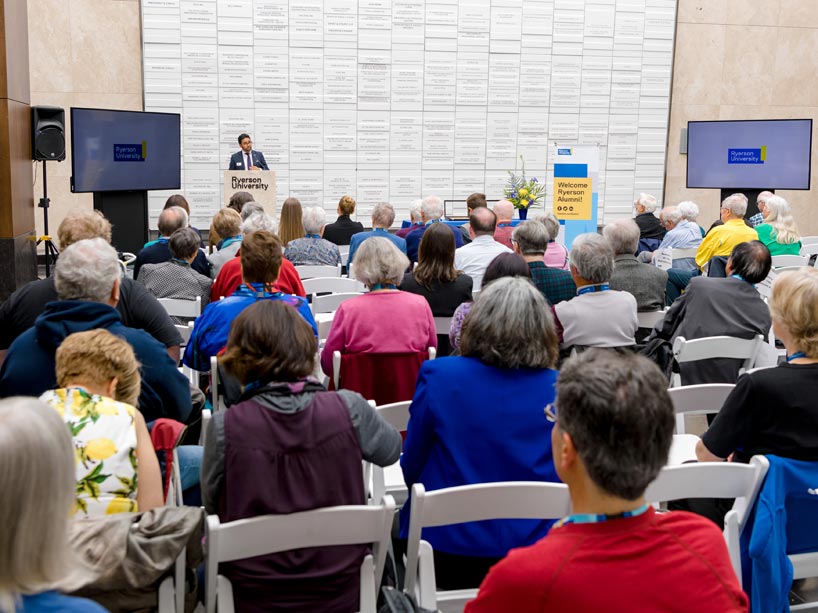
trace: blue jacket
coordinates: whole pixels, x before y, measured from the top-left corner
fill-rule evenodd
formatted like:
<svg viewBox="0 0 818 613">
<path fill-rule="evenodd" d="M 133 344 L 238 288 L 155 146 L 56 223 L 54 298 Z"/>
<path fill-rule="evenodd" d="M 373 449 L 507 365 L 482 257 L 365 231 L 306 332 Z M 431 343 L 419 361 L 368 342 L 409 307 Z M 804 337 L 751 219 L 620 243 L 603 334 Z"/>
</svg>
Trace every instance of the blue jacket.
<svg viewBox="0 0 818 613">
<path fill-rule="evenodd" d="M 426 222 L 426 224 L 410 232 L 406 237 L 406 253 L 412 263 L 417 262 L 420 242 L 426 230 L 431 224 Z M 460 228 L 448 226 L 452 231 L 455 238 L 456 248 L 463 246 L 463 237 Z"/>
<path fill-rule="evenodd" d="M 139 362 L 142 382 L 138 405 L 146 420 L 151 421 L 164 416 L 186 423 L 192 408 L 188 379 L 178 371 L 177 366 L 167 353 L 166 348 L 145 331 L 124 326 L 116 309 L 106 304 L 71 300 L 57 300 L 47 304 L 42 314 L 35 320 L 35 324 L 13 342 L 0 369 L 0 397 L 17 395 L 38 396 L 50 389 L 56 388 L 55 358 L 56 350 L 66 337 L 72 333 L 97 329 L 105 329 L 127 341 L 132 347 Z"/>
<path fill-rule="evenodd" d="M 793 576 L 793 567 L 787 556 L 792 554 L 818 551 L 818 524 L 815 520 L 818 510 L 818 463 L 787 459 L 768 454 L 770 465 L 762 488 L 741 537 L 742 569 L 743 586 L 750 598 L 752 613 L 778 613 L 790 610 L 788 598 Z"/>
<path fill-rule="evenodd" d="M 406 241 L 402 238 L 390 233 L 385 229 L 378 228 L 370 231 L 357 233 L 352 236 L 350 240 L 350 248 L 348 256 L 347 263 L 352 263 L 355 253 L 363 241 L 371 237 L 382 237 L 388 239 L 399 248 L 401 252 L 406 253 Z"/>
<path fill-rule="evenodd" d="M 415 483 L 422 483 L 427 491 L 462 485 L 507 481 L 540 481 L 559 482 L 551 455 L 551 424 L 544 416 L 544 407 L 554 401 L 557 371 L 549 369 L 503 369 L 490 366 L 472 357 L 448 357 L 423 363 L 420 370 L 415 394 L 410 409 L 410 416 L 401 464 L 409 491 Z M 533 544 L 547 534 L 552 522 L 536 520 L 494 520 L 424 529 L 422 536 L 437 550 L 456 555 L 492 557 L 504 557 L 509 549 Z M 410 510 L 408 501 L 401 512 L 400 532 L 401 538 L 407 538 Z"/>
</svg>

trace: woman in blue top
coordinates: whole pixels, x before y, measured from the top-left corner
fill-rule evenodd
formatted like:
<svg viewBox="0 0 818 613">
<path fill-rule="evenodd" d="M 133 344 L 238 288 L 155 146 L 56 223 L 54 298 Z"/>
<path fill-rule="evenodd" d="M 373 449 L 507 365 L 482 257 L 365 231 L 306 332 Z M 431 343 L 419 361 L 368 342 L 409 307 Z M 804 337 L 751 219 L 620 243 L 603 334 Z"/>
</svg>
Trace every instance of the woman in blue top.
<svg viewBox="0 0 818 613">
<path fill-rule="evenodd" d="M 407 486 L 422 482 L 427 491 L 469 484 L 508 481 L 558 481 L 551 454 L 551 424 L 544 418 L 544 407 L 554 401 L 558 343 L 551 312 L 544 297 L 527 278 L 501 278 L 484 287 L 465 321 L 461 338 L 461 356 L 425 362 L 421 368 L 412 405 L 401 464 Z M 441 589 L 477 588 L 489 568 L 512 548 L 530 545 L 545 536 L 552 522 L 536 520 L 496 520 L 425 529 L 422 535 L 434 548 L 437 586 Z M 401 511 L 401 539 L 407 538 L 410 511 L 408 502 Z"/>
<path fill-rule="evenodd" d="M 105 609 L 89 600 L 65 596 L 53 590 L 67 574 L 72 564 L 68 541 L 69 518 L 74 508 L 75 462 L 70 432 L 57 411 L 35 398 L 13 397 L 0 402 L 0 535 L 0 613 L 105 613 Z"/>
</svg>

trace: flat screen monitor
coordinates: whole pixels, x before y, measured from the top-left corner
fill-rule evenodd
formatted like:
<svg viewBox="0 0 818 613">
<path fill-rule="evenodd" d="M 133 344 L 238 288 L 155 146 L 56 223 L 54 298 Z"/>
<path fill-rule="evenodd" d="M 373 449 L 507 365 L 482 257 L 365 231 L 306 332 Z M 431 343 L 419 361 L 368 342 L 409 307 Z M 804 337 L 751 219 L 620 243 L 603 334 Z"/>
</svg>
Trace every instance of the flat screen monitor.
<svg viewBox="0 0 818 613">
<path fill-rule="evenodd" d="M 810 186 L 812 119 L 787 119 L 781 120 L 696 121 L 688 122 L 687 165 L 687 188 L 736 189 L 779 189 L 808 190 Z"/>
<path fill-rule="evenodd" d="M 94 192 L 178 189 L 181 183 L 180 130 L 180 114 L 81 108 L 71 108 L 72 192 Z"/>
</svg>

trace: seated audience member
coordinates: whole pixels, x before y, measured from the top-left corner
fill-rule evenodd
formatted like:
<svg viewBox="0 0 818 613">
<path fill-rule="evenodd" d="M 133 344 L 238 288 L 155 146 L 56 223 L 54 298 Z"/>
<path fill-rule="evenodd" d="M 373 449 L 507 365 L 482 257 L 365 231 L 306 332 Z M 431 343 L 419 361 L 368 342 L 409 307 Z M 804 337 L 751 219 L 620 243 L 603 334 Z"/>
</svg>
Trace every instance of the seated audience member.
<svg viewBox="0 0 818 613">
<path fill-rule="evenodd" d="M 361 477 L 361 459 L 386 467 L 396 461 L 401 453 L 401 436 L 359 394 L 349 391 L 328 392 L 312 375 L 317 347 L 313 331 L 296 312 L 279 302 L 258 301 L 236 317 L 220 364 L 246 387 L 243 400 L 226 411 L 214 413 L 206 433 L 202 488 L 205 509 L 226 522 L 268 514 L 285 514 L 323 507 L 366 504 L 366 498 Z M 220 570 L 233 584 L 236 610 L 248 613 L 275 610 L 326 611 L 358 611 L 360 565 L 368 550 L 366 545 L 307 549 L 247 559 L 220 566 Z"/>
<path fill-rule="evenodd" d="M 293 240 L 286 244 L 284 256 L 295 265 L 336 265 L 342 263 L 340 253 L 337 245 L 320 237 L 325 225 L 325 210 L 321 207 L 316 206 L 306 208 L 303 212 L 302 221 L 306 234 L 303 238 Z"/>
<path fill-rule="evenodd" d="M 654 213 L 657 207 L 657 201 L 655 197 L 649 194 L 644 193 L 640 193 L 638 197 L 634 202 L 635 215 L 634 220 L 640 230 L 640 238 L 638 251 L 652 251 L 656 249 L 661 242 L 667 232 Z"/>
<path fill-rule="evenodd" d="M 162 481 L 158 462 L 143 415 L 135 408 L 141 385 L 138 362 L 130 345 L 106 330 L 101 329 L 70 334 L 56 351 L 57 389 L 48 391 L 39 398 L 52 406 L 60 413 L 72 434 L 77 457 L 76 467 L 76 510 L 84 515 L 102 515 L 120 512 L 146 511 L 163 505 Z"/>
<path fill-rule="evenodd" d="M 169 238 L 177 229 L 189 226 L 187 213 L 180 207 L 171 207 L 162 211 L 159 217 L 158 224 L 160 235 L 158 240 L 147 243 L 139 253 L 134 263 L 133 277 L 137 280 L 141 267 L 145 264 L 155 264 L 169 261 L 172 257 L 168 246 Z M 210 277 L 210 265 L 203 251 L 199 251 L 191 266 L 197 273 Z"/>
<path fill-rule="evenodd" d="M 148 422 L 164 416 L 186 423 L 193 409 L 188 381 L 177 369 L 177 364 L 168 355 L 161 344 L 144 331 L 124 326 L 115 307 L 120 296 L 121 270 L 115 250 L 101 238 L 79 240 L 61 252 L 54 271 L 55 284 L 59 299 L 48 304 L 34 326 L 13 341 L 0 371 L 0 397 L 19 395 L 38 396 L 57 385 L 55 374 L 55 354 L 64 339 L 72 333 L 96 329 L 105 329 L 122 338 L 132 346 L 141 367 L 142 385 L 138 405 Z"/>
<path fill-rule="evenodd" d="M 663 321 L 657 324 L 647 341 L 658 338 L 673 342 L 678 335 L 690 340 L 713 336 L 730 336 L 749 339 L 758 334 L 767 337 L 771 323 L 769 309 L 754 286 L 766 278 L 771 268 L 771 258 L 768 249 L 758 241 L 741 242 L 733 249 L 727 264 L 727 278 L 694 277 L 686 291 L 669 309 Z M 686 362 L 679 365 L 683 385 L 710 383 L 735 383 L 742 360 L 726 359 L 713 360 Z"/>
<path fill-rule="evenodd" d="M 68 429 L 54 410 L 34 398 L 11 398 L 0 402 L 0 489 L 3 493 L 3 501 L 0 506 L 0 609 L 5 613 L 59 612 L 66 613 L 106 613 L 106 609 L 91 600 L 66 596 L 56 592 L 57 588 L 71 573 L 75 566 L 69 541 L 69 523 L 75 500 L 74 462 L 75 454 Z"/>
<path fill-rule="evenodd" d="M 348 258 L 348 263 L 352 263 L 355 253 L 363 241 L 374 236 L 379 236 L 391 241 L 402 253 L 406 253 L 406 240 L 389 232 L 389 228 L 392 226 L 395 216 L 395 211 L 391 204 L 387 202 L 379 202 L 373 208 L 371 218 L 373 230 L 366 232 L 360 232 L 353 235 L 350 240 L 350 248 Z"/>
<path fill-rule="evenodd" d="M 682 214 L 683 206 L 689 203 L 698 211 L 697 204 L 684 202 L 677 207 L 666 207 L 659 213 L 663 226 L 668 230 L 658 249 L 690 249 L 697 248 L 701 243 L 703 236 L 701 229 L 697 224 L 684 218 Z M 673 261 L 673 268 L 685 270 L 697 270 L 694 256 L 687 258 L 678 258 Z M 639 261 L 648 262 L 655 261 L 655 252 L 641 252 Z"/>
<path fill-rule="evenodd" d="M 534 221 L 523 221 L 515 228 L 512 237 L 513 252 L 520 254 L 527 261 L 531 274 L 531 278 L 535 286 L 540 290 L 551 305 L 572 299 L 576 294 L 576 286 L 570 272 L 559 269 L 547 267 L 544 263 L 544 254 L 548 241 L 549 236 L 544 224 Z"/>
<path fill-rule="evenodd" d="M 422 215 L 421 208 L 422 210 L 422 200 L 418 199 L 413 202 L 409 209 L 410 221 L 410 225 L 404 228 L 399 229 L 395 234 L 395 236 L 405 239 L 409 233 L 423 226 Z"/>
<path fill-rule="evenodd" d="M 698 223 L 698 219 L 700 211 L 698 206 L 695 202 L 689 201 L 683 201 L 678 206 L 682 219 L 695 223 L 698 227 L 702 238 L 705 236 L 706 232 Z"/>
<path fill-rule="evenodd" d="M 241 214 L 246 203 L 254 201 L 254 196 L 250 192 L 244 191 L 234 192 L 229 201 L 227 207 L 232 209 Z"/>
<path fill-rule="evenodd" d="M 284 247 L 291 241 L 305 236 L 305 232 L 302 221 L 302 207 L 300 201 L 296 198 L 288 197 L 282 205 L 279 227 L 279 237 Z"/>
<path fill-rule="evenodd" d="M 460 356 L 423 363 L 412 403 L 401 465 L 409 492 L 415 483 L 423 483 L 427 491 L 472 484 L 505 481 L 558 481 L 550 452 L 550 425 L 543 416 L 543 408 L 554 400 L 558 346 L 552 318 L 543 296 L 525 279 L 503 277 L 486 286 L 473 307 L 462 332 Z M 434 548 L 437 588 L 456 589 L 476 587 L 490 567 L 512 548 L 532 544 L 546 534 L 552 522 L 537 520 L 499 520 L 426 529 L 422 535 Z M 407 538 L 411 505 L 408 501 L 401 512 L 400 537 Z"/>
<path fill-rule="evenodd" d="M 521 277 L 531 281 L 531 273 L 525 260 L 518 253 L 508 252 L 497 255 L 488 266 L 483 277 L 483 288 L 496 279 L 506 277 Z M 461 304 L 456 310 L 453 316 L 449 332 L 450 345 L 452 350 L 459 349 L 462 329 L 466 318 L 475 302 L 469 301 Z"/>
<path fill-rule="evenodd" d="M 774 195 L 772 192 L 766 190 L 759 193 L 756 199 L 756 203 L 758 212 L 747 219 L 752 227 L 756 227 L 764 222 L 765 212 L 767 200 Z"/>
<path fill-rule="evenodd" d="M 217 301 L 224 297 L 231 296 L 242 283 L 240 249 L 234 258 L 223 265 L 219 275 L 214 281 L 211 291 L 211 302 Z M 299 275 L 292 263 L 282 256 L 280 273 L 275 286 L 283 293 L 307 297 Z M 245 218 L 242 224 L 242 233 L 244 237 L 253 232 L 263 230 L 276 234 L 277 228 L 275 221 L 260 210 Z M 245 207 L 245 211 L 250 208 L 249 204 Z"/>
<path fill-rule="evenodd" d="M 242 238 L 241 229 L 242 216 L 233 209 L 226 207 L 218 211 L 213 217 L 211 228 L 219 238 L 216 245 L 217 251 L 208 257 L 211 267 L 211 278 L 215 279 L 223 265 L 234 257 L 240 248 Z"/>
<path fill-rule="evenodd" d="M 192 269 L 191 264 L 199 252 L 199 238 L 191 227 L 177 229 L 171 236 L 168 244 L 172 257 L 170 261 L 157 264 L 146 264 L 142 267 L 138 281 L 142 284 L 154 295 L 158 298 L 173 298 L 189 300 L 194 300 L 200 296 L 203 308 L 209 301 L 212 282 L 210 278 L 202 275 Z M 172 318 L 177 323 L 185 323 L 178 318 Z"/>
<path fill-rule="evenodd" d="M 324 239 L 337 245 L 349 245 L 352 236 L 357 233 L 364 231 L 363 223 L 351 220 L 351 217 L 354 213 L 356 205 L 354 198 L 345 195 L 339 201 L 337 210 L 338 216 L 336 221 L 326 226 L 323 233 Z"/>
<path fill-rule="evenodd" d="M 535 216 L 534 220 L 544 224 L 548 232 L 549 239 L 544 258 L 544 262 L 547 267 L 565 270 L 569 270 L 569 254 L 567 248 L 563 245 L 556 242 L 560 227 L 560 223 L 551 211 L 541 216 Z"/>
<path fill-rule="evenodd" d="M 815 399 L 818 394 L 818 269 L 805 267 L 798 270 L 782 272 L 773 284 L 770 306 L 775 337 L 782 341 L 787 351 L 787 361 L 779 366 L 743 375 L 697 446 L 697 458 L 703 462 L 731 460 L 746 463 L 755 455 L 771 454 L 785 458 L 807 461 L 818 461 L 818 414 L 815 410 Z M 724 517 L 734 502 L 727 499 L 686 500 L 682 508 L 701 514 L 722 526 Z"/>
<path fill-rule="evenodd" d="M 741 243 L 758 239 L 758 234 L 754 229 L 746 225 L 743 218 L 747 207 L 747 197 L 740 193 L 736 193 L 726 197 L 721 204 L 720 213 L 722 225 L 713 227 L 704 238 L 697 251 L 695 261 L 698 269 L 694 271 L 671 268 L 668 272 L 667 296 L 668 304 L 672 304 L 681 294 L 692 278 L 699 274 L 713 257 L 720 256 L 724 257 L 729 256 L 735 246 Z"/>
<path fill-rule="evenodd" d="M 280 301 L 296 309 L 317 335 L 317 328 L 307 301 L 302 297 L 285 294 L 275 288 L 282 262 L 282 243 L 271 231 L 259 230 L 244 236 L 240 257 L 243 282 L 230 297 L 210 304 L 196 321 L 193 333 L 186 348 L 183 361 L 185 365 L 199 371 L 210 371 L 210 358 L 217 355 L 225 346 L 231 325 L 240 312 L 256 302 L 262 300 Z"/>
<path fill-rule="evenodd" d="M 174 361 L 178 362 L 180 355 L 181 336 L 163 307 L 152 294 L 141 285 L 128 276 L 121 276 L 120 297 L 116 307 L 123 325 L 144 330 L 161 343 Z M 0 307 L 0 353 L 4 353 L 16 338 L 34 325 L 36 319 L 44 310 L 48 303 L 59 299 L 55 285 L 55 276 L 33 281 L 14 292 Z M 80 239 L 101 238 L 110 244 L 111 236 L 111 226 L 107 219 L 96 211 L 72 211 L 62 221 L 57 231 L 59 247 L 64 250 Z"/>
<path fill-rule="evenodd" d="M 769 249 L 772 256 L 785 255 L 800 255 L 802 245 L 797 224 L 793 218 L 790 206 L 784 198 L 772 195 L 765 202 L 763 223 L 755 227 L 760 241 Z"/>
<path fill-rule="evenodd" d="M 667 281 L 667 272 L 649 264 L 639 262 L 635 255 L 639 240 L 639 228 L 632 219 L 618 219 L 606 225 L 603 230 L 603 237 L 607 239 L 614 251 L 614 268 L 610 280 L 610 289 L 628 292 L 636 299 L 638 311 L 656 311 L 665 307 L 665 288 Z"/>
<path fill-rule="evenodd" d="M 514 205 L 509 201 L 504 199 L 495 203 L 492 209 L 496 216 L 497 221 L 494 236 L 494 240 L 504 245 L 509 248 L 513 248 L 511 242 L 513 230 L 512 221 L 514 210 Z"/>
<path fill-rule="evenodd" d="M 485 194 L 479 193 L 472 193 L 466 198 L 467 212 L 467 217 L 471 218 L 471 216 L 476 209 L 488 207 Z M 469 223 L 465 223 L 459 226 L 464 245 L 464 246 L 471 243 L 473 239 L 471 231 L 471 227 Z"/>
<path fill-rule="evenodd" d="M 576 286 L 576 297 L 553 306 L 563 347 L 622 347 L 635 345 L 634 336 L 638 327 L 636 299 L 631 293 L 610 289 L 610 281 L 614 268 L 614 253 L 608 241 L 598 234 L 586 233 L 575 238 L 571 250 L 571 274 Z"/>
<path fill-rule="evenodd" d="M 389 240 L 379 237 L 374 237 L 364 241 L 357 252 L 353 271 L 354 277 L 368 288 L 369 292 L 344 302 L 337 308 L 321 357 L 322 370 L 328 376 L 332 376 L 332 357 L 335 350 L 343 354 L 366 353 L 423 353 L 430 347 L 437 347 L 436 329 L 432 312 L 426 299 L 421 296 L 407 292 L 399 291 L 398 287 L 408 266 L 408 259 Z"/>
<path fill-rule="evenodd" d="M 472 300 L 472 278 L 454 267 L 455 253 L 455 242 L 449 227 L 436 223 L 425 232 L 420 244 L 418 265 L 410 272 L 405 274 L 398 289 L 422 296 L 426 299 L 435 317 L 451 317 L 459 305 Z M 439 334 L 438 339 L 438 356 L 447 356 L 450 350 L 447 334 Z"/>
<path fill-rule="evenodd" d="M 424 233 L 432 224 L 440 222 L 443 217 L 444 211 L 444 207 L 443 200 L 437 196 L 428 196 L 422 200 L 421 209 L 421 217 L 424 224 L 406 235 L 406 241 L 407 255 L 412 263 L 417 262 L 419 246 Z M 447 226 L 455 237 L 456 247 L 459 247 L 463 245 L 462 235 L 458 229 Z"/>
<path fill-rule="evenodd" d="M 167 209 L 176 206 L 184 209 L 189 219 L 191 214 L 189 203 L 183 195 L 179 194 L 174 194 L 169 196 L 165 203 L 163 209 Z M 191 225 L 190 227 L 196 232 L 200 240 L 199 247 L 204 247 L 203 239 L 200 230 Z"/>
<path fill-rule="evenodd" d="M 485 206 L 475 207 L 470 214 L 468 226 L 472 241 L 456 250 L 454 264 L 455 268 L 462 271 L 473 279 L 474 284 L 473 291 L 479 291 L 482 286 L 483 276 L 488 266 L 497 255 L 504 253 L 511 253 L 511 249 L 493 239 L 496 225 L 496 214 Z"/>
<path fill-rule="evenodd" d="M 466 605 L 466 613 L 572 611 L 622 613 L 636 611 L 693 611 L 705 613 L 736 613 L 748 611 L 748 601 L 733 571 L 723 535 L 711 522 L 685 512 L 659 513 L 646 503 L 645 491 L 668 460 L 674 425 L 673 409 L 663 374 L 643 357 L 592 350 L 570 360 L 561 371 L 557 384 L 557 402 L 545 408 L 549 419 L 554 422 L 551 433 L 553 460 L 556 472 L 569 489 L 573 514 L 559 521 L 544 539 L 530 547 L 514 550 L 488 573 L 475 600 Z"/>
</svg>

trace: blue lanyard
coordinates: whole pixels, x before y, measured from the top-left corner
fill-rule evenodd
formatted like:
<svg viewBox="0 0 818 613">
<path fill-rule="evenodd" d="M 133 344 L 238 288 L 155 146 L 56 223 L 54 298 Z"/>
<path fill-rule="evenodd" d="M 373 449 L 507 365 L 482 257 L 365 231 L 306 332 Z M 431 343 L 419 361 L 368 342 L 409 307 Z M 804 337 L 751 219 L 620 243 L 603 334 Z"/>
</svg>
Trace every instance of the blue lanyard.
<svg viewBox="0 0 818 613">
<path fill-rule="evenodd" d="M 503 222 L 497 224 L 497 227 L 502 228 L 509 227 L 513 225 L 513 223 L 511 222 Z"/>
<path fill-rule="evenodd" d="M 606 291 L 610 289 L 610 285 L 608 283 L 599 284 L 586 286 L 581 288 L 577 290 L 577 296 L 579 296 L 587 293 L 600 292 Z"/>
<path fill-rule="evenodd" d="M 242 235 L 240 234 L 233 237 L 231 237 L 221 240 L 218 244 L 216 248 L 220 250 L 225 248 L 232 244 L 233 244 L 242 240 Z"/>
<path fill-rule="evenodd" d="M 426 222 L 425 225 L 429 225 L 434 223 L 438 223 L 441 222 L 441 219 L 434 219 Z"/>
<path fill-rule="evenodd" d="M 320 239 L 322 237 L 318 234 L 306 234 L 305 237 L 308 238 Z"/>
<path fill-rule="evenodd" d="M 787 363 L 791 362 L 796 359 L 803 358 L 807 358 L 807 356 L 805 352 L 801 351 L 795 353 L 791 355 L 786 356 L 786 361 Z"/>
<path fill-rule="evenodd" d="M 370 291 L 385 290 L 396 290 L 398 289 L 396 285 L 389 283 L 380 283 L 373 285 L 370 289 Z"/>
<path fill-rule="evenodd" d="M 189 267 L 190 265 L 186 260 L 179 258 L 172 257 L 171 260 L 179 265 L 186 267 Z"/>
<path fill-rule="evenodd" d="M 272 289 L 272 285 L 265 286 L 265 284 L 259 283 L 243 283 L 234 293 L 234 295 L 245 296 L 253 296 L 259 299 L 264 298 L 272 298 L 282 293 L 278 291 L 269 292 L 268 289 Z"/>
<path fill-rule="evenodd" d="M 731 278 L 735 278 L 748 283 L 744 277 L 738 274 L 731 274 L 730 276 Z M 755 288 L 755 284 L 750 283 L 751 286 Z"/>
<path fill-rule="evenodd" d="M 587 524 L 600 523 L 614 519 L 623 519 L 642 515 L 648 511 L 649 506 L 645 504 L 636 509 L 613 515 L 599 514 L 576 514 L 565 517 L 555 524 L 554 528 L 570 524 Z"/>
</svg>

